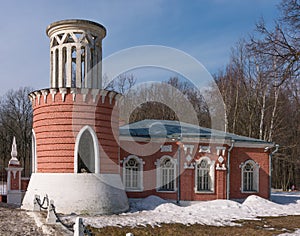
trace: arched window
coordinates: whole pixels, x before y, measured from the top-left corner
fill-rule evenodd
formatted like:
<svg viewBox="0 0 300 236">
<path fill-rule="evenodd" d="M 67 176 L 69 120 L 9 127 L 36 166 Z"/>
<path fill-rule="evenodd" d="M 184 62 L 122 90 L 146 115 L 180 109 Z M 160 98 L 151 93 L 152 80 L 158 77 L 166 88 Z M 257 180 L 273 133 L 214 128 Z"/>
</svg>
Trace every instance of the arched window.
<svg viewBox="0 0 300 236">
<path fill-rule="evenodd" d="M 162 158 L 158 160 L 156 164 L 157 166 L 157 190 L 160 191 L 176 191 L 176 160 L 175 160 L 171 157 L 167 156 L 163 156 Z"/>
<path fill-rule="evenodd" d="M 36 136 L 34 130 L 32 130 L 32 173 L 35 173 L 37 170 L 37 162 L 36 147 Z"/>
<path fill-rule="evenodd" d="M 142 191 L 143 189 L 143 162 L 141 159 L 136 156 L 132 155 L 130 155 L 124 160 L 123 165 L 123 180 L 126 191 Z"/>
<path fill-rule="evenodd" d="M 243 162 L 241 166 L 242 170 L 242 187 L 241 185 L 242 192 L 258 192 L 258 188 L 259 184 L 258 185 L 259 177 L 259 173 L 258 175 L 259 169 L 259 165 L 253 161 L 251 160 L 249 160 L 244 163 Z"/>
<path fill-rule="evenodd" d="M 213 162 L 207 157 L 203 157 L 196 161 L 195 172 L 195 192 L 213 192 L 214 190 L 214 162 Z"/>
<path fill-rule="evenodd" d="M 99 155 L 98 140 L 96 135 L 93 129 L 89 126 L 86 126 L 81 129 L 82 130 L 78 133 L 75 146 L 74 161 L 74 172 L 77 173 L 99 173 L 100 167 Z"/>
</svg>

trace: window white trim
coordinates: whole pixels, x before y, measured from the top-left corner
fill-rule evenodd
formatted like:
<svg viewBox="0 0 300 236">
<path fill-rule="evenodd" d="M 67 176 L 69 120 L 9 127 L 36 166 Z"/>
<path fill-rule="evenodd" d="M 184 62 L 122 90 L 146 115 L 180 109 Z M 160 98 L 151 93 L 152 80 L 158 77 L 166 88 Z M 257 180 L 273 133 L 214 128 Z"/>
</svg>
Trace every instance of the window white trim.
<svg viewBox="0 0 300 236">
<path fill-rule="evenodd" d="M 37 156 L 36 145 L 37 147 L 36 142 L 36 135 L 34 129 L 32 129 L 32 173 L 36 173 L 37 171 Z"/>
<path fill-rule="evenodd" d="M 214 193 L 215 179 L 215 161 L 212 161 L 209 157 L 205 156 L 204 156 L 200 158 L 201 159 L 195 161 L 195 185 L 194 189 L 195 193 Z M 208 181 L 209 187 L 208 185 L 208 190 L 198 190 L 198 179 L 199 181 L 198 175 L 200 167 L 200 163 L 203 161 L 206 161 L 209 167 L 208 177 L 209 177 Z"/>
<path fill-rule="evenodd" d="M 93 141 L 93 145 L 95 157 L 95 173 L 98 174 L 100 173 L 100 158 L 99 151 L 98 138 L 95 132 L 92 127 L 91 127 L 87 125 L 81 129 L 77 135 L 75 144 L 74 155 L 74 173 L 78 173 L 78 153 L 79 145 L 81 138 L 81 137 L 85 131 L 87 131 L 91 134 Z"/>
<path fill-rule="evenodd" d="M 123 164 L 123 182 L 125 189 L 125 191 L 132 192 L 136 192 L 134 191 L 140 192 L 138 191 L 143 191 L 143 165 L 144 163 L 142 159 L 137 157 L 138 156 L 133 155 L 129 155 L 128 157 L 124 159 Z M 137 177 L 136 182 L 137 180 L 137 186 L 135 187 L 127 187 L 126 179 L 126 175 L 127 171 L 126 167 L 127 163 L 132 159 L 134 159 L 138 164 Z"/>
<path fill-rule="evenodd" d="M 241 192 L 244 193 L 255 193 L 259 192 L 259 168 L 260 168 L 259 164 L 252 160 L 248 160 L 244 163 L 241 163 L 240 167 L 241 169 Z M 249 183 L 247 185 L 251 184 L 253 186 L 247 187 L 253 190 L 245 190 L 245 181 L 246 181 Z M 247 165 L 251 165 L 253 169 L 251 170 L 253 171 L 248 171 L 245 169 Z M 247 175 L 247 178 L 252 178 L 252 181 L 251 179 L 246 180 L 244 175 L 245 175 L 246 172 L 250 174 Z M 251 175 L 252 172 L 252 177 Z M 248 182 L 250 181 L 250 183 Z"/>
<path fill-rule="evenodd" d="M 156 161 L 156 191 L 159 192 L 166 192 L 168 193 L 177 191 L 177 183 L 176 179 L 177 175 L 176 169 L 177 171 L 177 160 L 167 155 L 165 155 Z M 173 182 L 173 188 L 172 190 L 164 189 L 162 187 L 164 183 L 163 178 L 164 169 L 162 168 L 165 168 L 166 173 L 167 171 L 167 176 L 164 176 L 167 178 L 166 182 L 170 183 L 172 180 Z M 162 167 L 162 165 L 166 160 L 170 160 L 172 166 L 173 167 L 169 168 Z"/>
</svg>

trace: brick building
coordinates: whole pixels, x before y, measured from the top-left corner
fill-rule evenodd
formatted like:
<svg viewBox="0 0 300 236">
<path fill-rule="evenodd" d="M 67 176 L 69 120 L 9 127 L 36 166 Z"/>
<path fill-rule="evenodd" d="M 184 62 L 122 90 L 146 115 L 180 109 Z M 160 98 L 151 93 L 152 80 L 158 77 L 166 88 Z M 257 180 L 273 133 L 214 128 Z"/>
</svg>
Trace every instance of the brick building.
<svg viewBox="0 0 300 236">
<path fill-rule="evenodd" d="M 235 135 L 176 121 L 154 120 L 145 120 L 120 127 L 121 159 L 121 170 L 123 181 L 128 197 L 133 198 L 146 197 L 150 195 L 156 195 L 163 198 L 184 201 L 224 199 L 242 199 L 252 194 L 258 195 L 264 198 L 270 198 L 270 149 L 274 145 L 261 140 Z"/>
<path fill-rule="evenodd" d="M 46 32 L 50 39 L 50 87 L 29 93 L 33 108 L 32 173 L 28 188 L 22 203 L 22 208 L 32 210 L 36 194 L 42 198 L 47 195 L 54 203 L 57 211 L 63 213 L 80 213 L 107 214 L 123 212 L 129 208 L 128 198 L 137 198 L 154 195 L 179 201 L 246 198 L 251 193 L 266 198 L 270 197 L 270 149 L 273 144 L 258 140 L 226 133 L 189 124 L 170 121 L 146 120 L 119 127 L 118 101 L 122 95 L 115 92 L 102 89 L 102 40 L 106 34 L 106 29 L 100 24 L 85 20 L 62 20 L 49 25 Z"/>
</svg>

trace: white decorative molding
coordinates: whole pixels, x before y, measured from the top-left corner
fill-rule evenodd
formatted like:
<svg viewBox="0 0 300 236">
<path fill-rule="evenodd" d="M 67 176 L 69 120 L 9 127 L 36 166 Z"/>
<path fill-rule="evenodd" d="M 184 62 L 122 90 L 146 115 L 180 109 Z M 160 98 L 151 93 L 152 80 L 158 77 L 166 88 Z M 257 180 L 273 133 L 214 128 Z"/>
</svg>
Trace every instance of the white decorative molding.
<svg viewBox="0 0 300 236">
<path fill-rule="evenodd" d="M 220 166 L 219 162 L 216 166 L 216 170 L 226 170 L 225 164 L 223 164 Z"/>
<path fill-rule="evenodd" d="M 183 144 L 183 148 L 186 155 L 189 150 L 189 154 L 192 154 L 194 149 L 194 145 L 191 145 Z"/>
<path fill-rule="evenodd" d="M 9 165 L 20 165 L 20 163 L 18 159 L 17 158 L 17 148 L 16 139 L 14 135 L 13 140 L 11 154 L 11 159 L 9 161 Z"/>
<path fill-rule="evenodd" d="M 193 159 L 191 155 L 189 153 L 186 157 L 186 160 L 189 162 Z"/>
<path fill-rule="evenodd" d="M 143 180 L 143 165 L 145 165 L 145 163 L 142 158 L 137 157 L 139 156 L 133 155 L 129 155 L 128 157 L 124 158 L 123 163 L 123 181 L 125 186 L 125 191 L 131 191 L 135 192 L 136 191 L 138 192 L 143 191 L 144 187 Z M 126 176 L 126 166 L 127 162 L 131 159 L 135 159 L 140 165 L 139 165 L 140 167 L 137 172 L 138 172 L 138 176 L 139 175 L 137 180 L 138 182 L 137 187 L 131 188 L 126 188 L 126 182 L 125 184 Z"/>
<path fill-rule="evenodd" d="M 169 179 L 169 181 L 174 181 L 174 189 L 170 191 L 166 191 L 169 192 L 177 191 L 176 175 L 177 171 L 177 159 L 172 158 L 172 157 L 167 155 L 163 155 L 160 159 L 157 159 L 155 163 L 156 167 L 156 190 L 160 192 L 164 192 L 166 190 L 162 190 L 161 188 L 163 184 L 162 179 L 162 163 L 166 160 L 170 160 L 171 164 L 172 162 L 172 167 L 166 167 L 171 169 L 175 172 L 174 173 L 173 179 Z M 167 178 L 171 177 L 169 176 L 170 172 L 168 172 L 168 176 Z"/>
<path fill-rule="evenodd" d="M 211 153 L 210 146 L 200 146 L 199 148 L 199 152 L 207 153 Z"/>
<path fill-rule="evenodd" d="M 194 169 L 195 167 L 195 163 L 190 163 L 189 165 L 186 161 L 184 164 L 184 169 Z"/>
<path fill-rule="evenodd" d="M 81 95 L 82 93 L 83 102 L 86 102 L 87 96 L 89 92 L 89 89 L 85 88 L 81 88 Z"/>
<path fill-rule="evenodd" d="M 65 96 L 67 93 L 67 88 L 59 88 L 59 92 L 61 93 L 63 103 L 65 100 Z"/>
<path fill-rule="evenodd" d="M 36 96 L 38 100 L 38 105 L 40 105 L 40 101 L 41 93 L 40 91 L 35 91 L 34 93 Z"/>
<path fill-rule="evenodd" d="M 73 101 L 74 103 L 76 99 L 76 95 L 78 94 L 78 89 L 76 88 L 71 88 L 70 92 L 72 95 Z"/>
<path fill-rule="evenodd" d="M 202 157 L 195 161 L 195 184 L 194 189 L 195 193 L 212 192 L 216 191 L 215 190 L 215 161 L 212 161 L 209 157 L 205 156 Z M 197 187 L 198 175 L 197 177 L 198 172 L 198 168 L 202 168 L 198 166 L 201 162 L 202 160 L 206 160 L 209 165 L 209 174 L 211 182 L 210 183 L 210 187 L 209 191 L 197 191 Z"/>
<path fill-rule="evenodd" d="M 38 105 L 37 100 L 37 98 L 34 92 L 32 93 L 33 103 L 34 105 Z"/>
<path fill-rule="evenodd" d="M 244 192 L 248 193 L 255 192 L 259 192 L 259 169 L 260 167 L 258 163 L 253 160 L 250 159 L 246 161 L 241 163 L 239 167 L 241 168 L 241 185 L 240 189 L 242 193 Z M 244 172 L 248 170 L 245 170 L 244 167 L 248 164 L 251 164 L 249 165 L 253 166 L 252 173 L 252 189 L 250 190 L 244 189 L 244 176 L 245 178 Z"/>
<path fill-rule="evenodd" d="M 224 160 L 223 156 L 219 156 L 218 158 L 218 162 L 222 164 Z"/>
<path fill-rule="evenodd" d="M 28 96 L 32 104 L 33 104 L 34 98 L 32 93 L 31 92 Z"/>
<path fill-rule="evenodd" d="M 113 91 L 110 91 L 108 95 L 109 97 L 109 104 L 112 104 L 112 101 L 114 97 L 117 93 Z"/>
<path fill-rule="evenodd" d="M 116 94 L 114 98 L 115 100 L 115 105 L 119 105 L 120 101 L 123 99 L 124 99 L 122 95 L 120 94 Z"/>
<path fill-rule="evenodd" d="M 260 167 L 259 163 L 256 162 L 252 160 L 247 160 L 246 162 L 242 162 L 239 166 L 239 168 L 243 168 L 248 162 L 252 163 L 255 167 L 260 168 Z"/>
<path fill-rule="evenodd" d="M 220 156 L 220 155 L 224 156 L 225 155 L 226 147 L 222 146 L 218 146 L 216 147 L 217 153 L 217 155 Z"/>
<path fill-rule="evenodd" d="M 107 90 L 101 90 L 100 93 L 100 95 L 102 99 L 102 104 L 105 102 L 105 98 L 108 92 Z"/>
<path fill-rule="evenodd" d="M 161 145 L 160 152 L 172 152 L 172 145 Z"/>
<path fill-rule="evenodd" d="M 99 93 L 100 89 L 91 89 L 91 92 L 93 99 L 94 104 L 97 100 L 97 96 Z"/>
<path fill-rule="evenodd" d="M 60 94 L 62 102 L 65 102 L 67 95 L 72 95 L 73 102 L 76 102 L 77 94 L 82 95 L 82 98 L 83 102 L 91 102 L 90 97 L 93 103 L 97 103 L 101 96 L 102 104 L 105 102 L 105 97 L 108 96 L 110 104 L 113 104 L 113 100 L 115 100 L 115 105 L 117 105 L 124 99 L 122 95 L 118 93 L 111 91 L 99 89 L 81 88 L 52 88 L 48 89 L 42 89 L 37 91 L 31 92 L 28 96 L 33 106 L 38 105 L 40 105 L 40 99 L 43 97 L 44 104 L 50 103 L 47 101 L 48 95 L 51 94 L 52 98 L 52 102 L 55 102 L 56 96 L 56 95 Z"/>
<path fill-rule="evenodd" d="M 44 98 L 44 102 L 46 105 L 47 101 L 47 97 L 49 93 L 49 90 L 48 89 L 44 89 L 42 90 L 41 91 L 41 92 Z"/>
<path fill-rule="evenodd" d="M 57 92 L 57 89 L 53 88 L 49 90 L 51 91 L 50 92 L 52 96 L 52 102 L 55 102 L 55 96 Z"/>
</svg>

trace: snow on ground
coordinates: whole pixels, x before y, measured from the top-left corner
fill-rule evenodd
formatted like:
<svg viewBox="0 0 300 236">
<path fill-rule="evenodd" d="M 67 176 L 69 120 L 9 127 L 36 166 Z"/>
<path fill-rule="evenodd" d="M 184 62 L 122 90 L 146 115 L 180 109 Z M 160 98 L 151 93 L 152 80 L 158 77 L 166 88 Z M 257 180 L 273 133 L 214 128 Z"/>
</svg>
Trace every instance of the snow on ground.
<svg viewBox="0 0 300 236">
<path fill-rule="evenodd" d="M 200 224 L 220 226 L 227 225 L 237 225 L 232 221 L 242 219 L 256 219 L 260 216 L 300 215 L 300 192 L 282 193 L 272 193 L 272 201 L 267 200 L 254 195 L 249 196 L 242 204 L 231 200 L 220 200 L 192 202 L 186 206 L 179 206 L 155 196 L 150 196 L 144 199 L 137 200 L 135 199 L 130 200 L 130 204 L 131 208 L 129 212 L 117 215 L 105 216 L 83 217 L 84 223 L 92 226 L 98 228 L 109 226 L 146 226 L 146 225 L 157 226 L 162 223 L 179 223 L 187 225 L 194 224 Z M 74 216 L 68 219 L 74 221 L 76 217 Z"/>
</svg>

